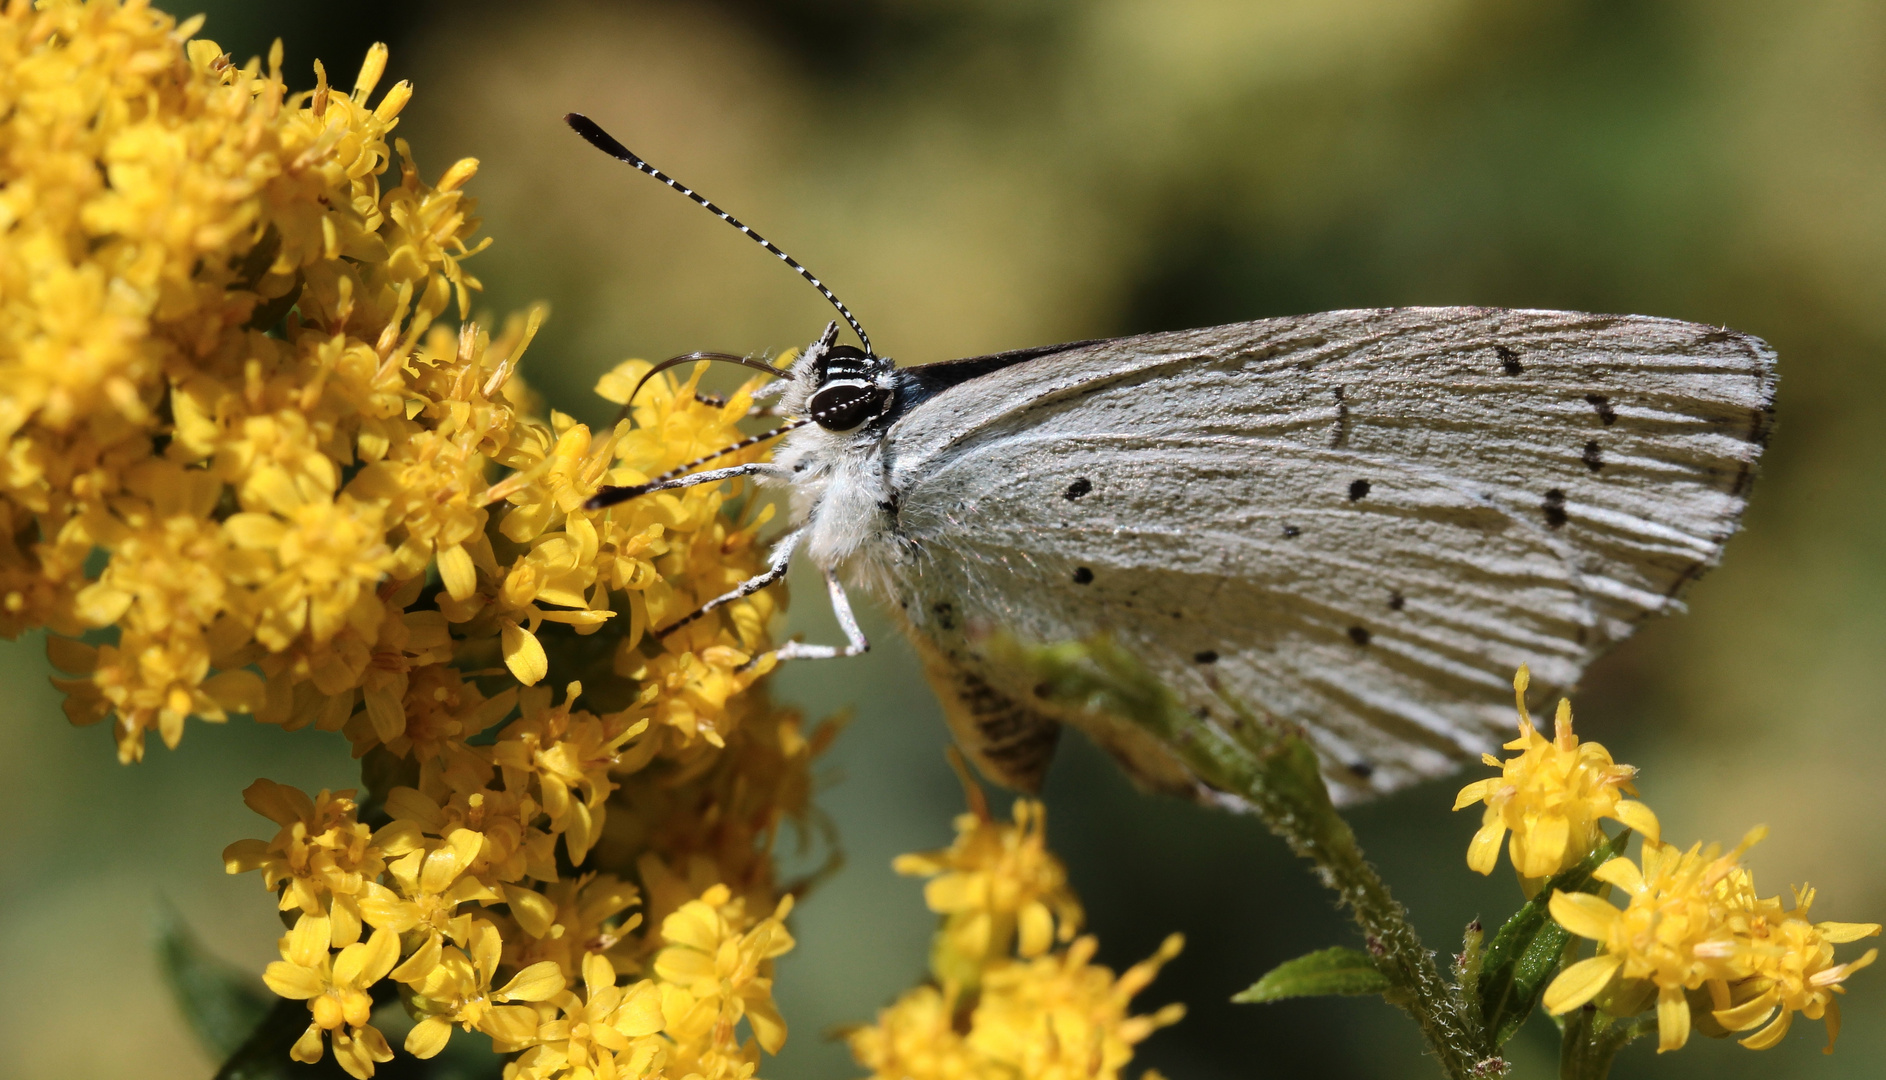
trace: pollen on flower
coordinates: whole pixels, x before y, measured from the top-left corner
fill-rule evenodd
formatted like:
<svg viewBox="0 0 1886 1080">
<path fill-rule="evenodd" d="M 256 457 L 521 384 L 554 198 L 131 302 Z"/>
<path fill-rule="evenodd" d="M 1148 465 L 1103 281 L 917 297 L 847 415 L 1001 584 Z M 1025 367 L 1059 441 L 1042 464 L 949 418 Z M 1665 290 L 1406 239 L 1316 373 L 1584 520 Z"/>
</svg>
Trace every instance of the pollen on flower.
<svg viewBox="0 0 1886 1080">
<path fill-rule="evenodd" d="M 1660 839 L 1659 821 L 1645 804 L 1622 796 L 1635 794 L 1635 767 L 1615 763 L 1601 743 L 1581 742 L 1574 735 L 1570 702 L 1560 700 L 1553 738 L 1547 739 L 1534 727 L 1524 702 L 1530 672 L 1522 665 L 1514 680 L 1520 736 L 1504 746 L 1521 754 L 1503 761 L 1485 754 L 1485 764 L 1502 769 L 1501 775 L 1470 783 L 1457 794 L 1454 810 L 1481 803 L 1486 807 L 1481 826 L 1468 847 L 1468 866 L 1480 874 L 1492 873 L 1502 841 L 1510 831 L 1508 854 L 1529 895 L 1545 879 L 1576 865 L 1606 841 L 1598 822 L 1610 818 L 1654 841 Z"/>
</svg>

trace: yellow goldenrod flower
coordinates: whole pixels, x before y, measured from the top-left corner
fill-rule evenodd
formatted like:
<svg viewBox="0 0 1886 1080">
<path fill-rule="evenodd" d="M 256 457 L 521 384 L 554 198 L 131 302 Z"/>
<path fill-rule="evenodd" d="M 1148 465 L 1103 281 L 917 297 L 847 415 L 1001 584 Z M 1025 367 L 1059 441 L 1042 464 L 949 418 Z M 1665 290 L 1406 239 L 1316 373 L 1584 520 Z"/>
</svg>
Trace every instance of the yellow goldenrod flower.
<svg viewBox="0 0 1886 1080">
<path fill-rule="evenodd" d="M 506 1080 L 555 1080 L 562 1077 L 602 1080 L 631 1080 L 648 1075 L 662 1063 L 670 1044 L 654 1036 L 663 1027 L 662 994 L 654 983 L 645 979 L 627 987 L 616 986 L 616 971 L 606 958 L 591 953 L 582 964 L 583 994 L 567 990 L 552 999 L 560 1016 L 539 1026 L 533 1045 L 505 1070 Z"/>
<path fill-rule="evenodd" d="M 545 1002 L 564 992 L 565 979 L 554 963 L 541 962 L 522 969 L 502 987 L 494 989 L 492 983 L 499 966 L 503 944 L 499 932 L 491 923 L 480 920 L 470 930 L 465 948 L 440 946 L 435 937 L 390 973 L 392 977 L 411 986 L 406 1002 L 420 1017 L 404 1042 L 404 1049 L 421 1059 L 435 1056 L 447 1046 L 453 1023 L 468 1031 L 477 1030 L 489 1035 L 500 1052 L 511 1052 L 528 1044 L 538 1034 L 538 1011 L 521 1002 Z"/>
<path fill-rule="evenodd" d="M 855 1062 L 870 1071 L 873 1080 L 971 1080 L 989 1073 L 955 1026 L 955 1009 L 939 987 L 925 984 L 905 993 L 892 1005 L 879 1011 L 876 1024 L 855 1028 L 845 1035 Z"/>
<path fill-rule="evenodd" d="M 580 978 L 589 957 L 597 954 L 608 958 L 644 920 L 640 912 L 619 918 L 622 913 L 639 902 L 638 889 L 610 874 L 589 873 L 559 881 L 539 891 L 508 886 L 504 891 L 519 932 L 506 934 L 506 962 L 515 968 L 546 960 L 556 964 L 569 980 Z"/>
<path fill-rule="evenodd" d="M 606 799 L 616 786 L 609 776 L 625 743 L 647 731 L 647 720 L 631 722 L 620 716 L 604 718 L 571 710 L 582 689 L 580 683 L 569 684 L 563 704 L 552 708 L 549 688 L 531 687 L 520 694 L 521 717 L 506 726 L 493 750 L 493 760 L 503 774 L 506 791 L 534 790 L 554 832 L 562 833 L 570 862 L 580 863 L 606 823 Z"/>
<path fill-rule="evenodd" d="M 242 840 L 229 845 L 223 853 L 227 873 L 261 870 L 265 889 L 279 893 L 279 910 L 299 910 L 305 917 L 328 916 L 335 922 L 338 944 L 349 944 L 359 936 L 361 899 L 377 876 L 386 868 L 386 850 L 374 842 L 370 828 L 355 819 L 357 807 L 350 789 L 333 794 L 323 789 L 314 800 L 298 790 L 261 778 L 244 791 L 245 804 L 282 827 L 271 841 Z"/>
<path fill-rule="evenodd" d="M 390 975 L 421 1019 L 406 1049 L 436 1054 L 455 1025 L 486 1032 L 511 1053 L 535 1041 L 526 1075 L 746 1077 L 786 1036 L 771 997 L 771 960 L 792 945 L 770 852 L 782 826 L 809 813 L 809 763 L 834 728 L 809 736 L 754 688 L 771 668 L 766 627 L 780 599 L 760 592 L 656 641 L 651 634 L 761 570 L 771 505 L 737 484 L 670 492 L 594 512 L 583 505 L 603 483 L 633 483 L 740 441 L 753 387 L 704 403 L 692 379 L 652 379 L 628 424 L 594 433 L 563 414 L 537 415 L 516 366 L 545 315 L 541 306 L 493 327 L 467 319 L 478 224 L 466 158 L 429 185 L 395 128 L 411 87 L 380 88 L 388 54 L 375 45 L 347 91 L 316 64 L 312 90 L 289 92 L 280 49 L 242 64 L 141 0 L 45 0 L 0 11 L 0 228 L 0 292 L 13 300 L 1 311 L 0 634 L 46 626 L 73 722 L 112 720 L 121 759 L 137 760 L 151 731 L 175 747 L 188 720 L 248 712 L 264 723 L 344 732 L 382 791 L 390 824 L 370 832 L 349 792 L 308 796 L 262 780 L 245 797 L 280 830 L 224 852 L 230 872 L 258 869 L 283 909 L 300 912 L 269 985 L 310 1002 L 315 1022 L 293 1049 L 300 1061 L 326 1053 L 363 1078 L 392 1052 L 369 1022 L 372 984 Z M 568 662 L 616 709 L 593 715 L 531 687 Z M 603 379 L 618 402 L 648 365 L 634 360 Z M 570 634 L 606 636 L 580 660 L 560 650 Z M 614 963 L 653 977 L 617 989 Z M 88 629 L 115 631 L 111 646 L 71 640 Z M 623 915 L 637 899 L 636 874 L 650 903 L 645 917 Z M 756 445 L 725 455 L 726 465 L 762 457 Z M 732 1030 L 745 1017 L 756 1036 L 743 1045 Z"/>
<path fill-rule="evenodd" d="M 1091 935 L 1078 939 L 1063 953 L 998 967 L 986 973 L 967 1042 L 977 1054 L 1008 1066 L 1012 1074 L 1042 1080 L 1113 1080 L 1132 1057 L 1133 1047 L 1162 1027 L 1175 1023 L 1184 1016 L 1184 1006 L 1171 1003 L 1150 1015 L 1130 1016 L 1128 1010 L 1130 999 L 1152 982 L 1161 966 L 1180 952 L 1183 938 L 1175 933 L 1166 939 L 1155 954 L 1116 978 L 1108 968 L 1090 964 L 1098 942 Z"/>
<path fill-rule="evenodd" d="M 1757 829 L 1726 855 L 1716 846 L 1693 845 L 1688 851 L 1646 840 L 1640 868 L 1628 858 L 1614 858 L 1599 868 L 1594 877 L 1625 892 L 1629 902 L 1622 911 L 1595 894 L 1555 891 L 1550 900 L 1550 916 L 1572 934 L 1598 941 L 1598 955 L 1567 966 L 1547 989 L 1542 1002 L 1550 1013 L 1560 1015 L 1610 990 L 1619 999 L 1608 1006 L 1621 1015 L 1631 1015 L 1654 994 L 1662 1052 L 1683 1047 L 1691 1029 L 1691 1009 L 1685 994 L 1711 981 L 1730 982 L 1747 975 L 1730 908 L 1718 886 L 1734 871 L 1742 854 L 1762 837 L 1764 830 Z"/>
<path fill-rule="evenodd" d="M 1148 1016 L 1129 1016 L 1128 1003 L 1183 946 L 1180 935 L 1170 935 L 1155 955 L 1119 976 L 1091 962 L 1098 945 L 1092 936 L 1076 938 L 1064 951 L 1049 952 L 1055 940 L 1071 940 L 1082 916 L 1059 861 L 1046 849 L 1044 808 L 1037 801 L 1017 799 L 1013 826 L 993 821 L 980 787 L 968 776 L 959 757 L 952 755 L 971 807 L 956 819 L 957 841 L 950 849 L 900 857 L 894 865 L 899 872 L 932 877 L 925 890 L 927 905 L 945 917 L 931 953 L 935 984 L 916 987 L 880 1013 L 876 1024 L 852 1030 L 846 1035 L 855 1060 L 879 1080 L 1115 1080 L 1141 1040 L 1183 1017 L 1183 1005 L 1171 1004 Z"/>
<path fill-rule="evenodd" d="M 1514 680 L 1520 737 L 1504 746 L 1523 753 L 1503 761 L 1483 754 L 1486 765 L 1502 768 L 1502 775 L 1470 783 L 1457 794 L 1454 810 L 1481 802 L 1487 805 L 1482 825 L 1468 847 L 1468 865 L 1476 872 L 1490 875 L 1496 862 L 1501 839 L 1510 831 L 1509 856 L 1529 896 L 1545 879 L 1576 865 L 1606 841 L 1598 822 L 1606 817 L 1643 834 L 1652 843 L 1660 838 L 1658 821 L 1647 805 L 1621 796 L 1634 793 L 1635 767 L 1614 763 L 1608 750 L 1598 743 L 1581 743 L 1574 735 L 1569 701 L 1560 700 L 1553 739 L 1547 740 L 1533 726 L 1524 701 L 1530 671 L 1522 665 Z"/>
<path fill-rule="evenodd" d="M 414 838 L 403 821 L 397 821 L 377 836 L 390 857 L 385 870 L 394 887 L 368 882 L 362 888 L 360 915 L 369 925 L 403 935 L 422 930 L 430 946 L 436 949 L 446 940 L 465 946 L 477 924 L 470 913 L 460 909 L 470 901 L 499 901 L 501 897 L 469 871 L 480 852 L 484 837 L 470 829 L 454 829 L 444 839 Z"/>
<path fill-rule="evenodd" d="M 847 1037 L 855 1059 L 878 1080 L 1011 1080 L 1016 1077 L 1045 1080 L 1114 1080 L 1132 1057 L 1133 1048 L 1156 1030 L 1182 1019 L 1184 1007 L 1173 1003 L 1149 1015 L 1129 1016 L 1129 1002 L 1182 947 L 1182 938 L 1172 934 L 1155 955 L 1116 978 L 1109 969 L 1090 963 L 1098 943 L 1091 936 L 1079 938 L 1064 952 L 996 965 L 983 976 L 980 998 L 965 1021 L 958 1020 L 946 995 L 936 986 L 920 986 L 880 1013 L 877 1024 L 851 1031 Z"/>
<path fill-rule="evenodd" d="M 1013 803 L 1013 825 L 993 820 L 979 785 L 964 777 L 971 810 L 956 818 L 957 841 L 948 849 L 899 856 L 892 865 L 899 874 L 929 877 L 924 894 L 929 908 L 945 917 L 932 949 L 932 968 L 946 986 L 973 987 L 975 974 L 1014 948 L 1022 957 L 1041 957 L 1055 941 L 1070 941 L 1084 918 L 1079 903 L 1067 885 L 1064 865 L 1046 847 L 1044 806 L 1036 800 L 1018 799 Z"/>
<path fill-rule="evenodd" d="M 399 958 L 398 940 L 391 931 L 378 930 L 365 942 L 350 943 L 334 955 L 329 948 L 333 930 L 327 918 L 304 914 L 281 940 L 282 960 L 271 963 L 263 974 L 269 989 L 285 998 L 308 1001 L 313 1020 L 291 1051 L 293 1059 L 310 1065 L 320 1061 L 324 1053 L 323 1035 L 331 1037 L 335 1059 L 349 1074 L 361 1080 L 373 1076 L 376 1063 L 391 1060 L 392 1052 L 382 1034 L 370 1024 L 372 1001 L 366 989 L 387 976 Z"/>
<path fill-rule="evenodd" d="M 1855 960 L 1839 964 L 1834 962 L 1833 946 L 1881 934 L 1880 923 L 1811 922 L 1808 917 L 1816 893 L 1811 887 L 1796 891 L 1792 909 L 1785 909 L 1778 897 L 1757 900 L 1750 874 L 1738 867 L 1718 889 L 1730 903 L 1742 961 L 1751 974 L 1734 984 L 1711 982 L 1712 1018 L 1727 1031 L 1746 1031 L 1761 1028 L 1739 1042 L 1752 1050 L 1774 1047 L 1789 1029 L 1796 1011 L 1811 1019 L 1826 1019 L 1828 1034 L 1827 1053 L 1831 1053 L 1839 1032 L 1840 1012 L 1835 995 L 1846 992 L 1842 984 L 1849 975 L 1873 963 L 1879 951 L 1872 948 Z"/>
<path fill-rule="evenodd" d="M 775 1054 L 786 1039 L 786 1026 L 772 999 L 773 960 L 793 948 L 795 942 L 782 923 L 792 909 L 792 896 L 783 896 L 771 916 L 753 921 L 725 885 L 716 885 L 663 920 L 660 934 L 667 945 L 657 955 L 652 969 L 661 981 L 663 1030 L 682 1043 L 710 1039 L 713 1043 L 737 1046 L 732 1029 L 744 1016 L 761 1048 Z"/>
</svg>

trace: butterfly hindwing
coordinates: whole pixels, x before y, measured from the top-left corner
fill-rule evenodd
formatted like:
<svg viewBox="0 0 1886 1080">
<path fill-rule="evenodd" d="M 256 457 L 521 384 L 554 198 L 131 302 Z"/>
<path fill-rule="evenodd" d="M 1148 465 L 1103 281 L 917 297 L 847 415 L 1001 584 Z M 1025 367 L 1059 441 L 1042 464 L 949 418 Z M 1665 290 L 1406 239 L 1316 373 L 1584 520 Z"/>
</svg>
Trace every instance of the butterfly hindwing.
<svg viewBox="0 0 1886 1080">
<path fill-rule="evenodd" d="M 935 394 L 892 426 L 883 443 L 899 541 L 878 569 L 930 651 L 938 690 L 967 677 L 1001 698 L 1028 703 L 1026 675 L 990 665 L 974 641 L 987 628 L 1047 642 L 1109 633 L 1130 646 L 1196 709 L 1224 710 L 1208 680 L 1257 707 L 1309 729 L 1340 796 L 1392 790 L 1496 745 L 1511 723 L 1509 679 L 1523 661 L 1543 688 L 1569 688 L 1592 658 L 1675 599 L 1717 557 L 1739 518 L 1771 415 L 1774 355 L 1755 338 L 1673 320 L 1481 309 L 1400 309 L 1333 313 L 1094 343 L 998 368 Z M 1156 787 L 1176 787 L 1183 771 L 1134 731 L 1091 732 Z"/>
</svg>

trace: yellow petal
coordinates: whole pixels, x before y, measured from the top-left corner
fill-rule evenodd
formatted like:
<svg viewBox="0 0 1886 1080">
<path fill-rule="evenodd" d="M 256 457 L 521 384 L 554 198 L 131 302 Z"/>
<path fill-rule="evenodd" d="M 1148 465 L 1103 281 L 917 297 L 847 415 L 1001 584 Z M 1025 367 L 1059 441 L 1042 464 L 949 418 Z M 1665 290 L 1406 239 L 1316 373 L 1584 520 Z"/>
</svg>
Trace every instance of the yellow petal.
<svg viewBox="0 0 1886 1080">
<path fill-rule="evenodd" d="M 281 997 L 296 1000 L 307 1000 L 323 993 L 327 990 L 326 980 L 315 970 L 285 961 L 274 961 L 265 968 L 263 979 L 269 989 Z"/>
<path fill-rule="evenodd" d="M 927 905 L 932 912 L 948 913 L 982 905 L 981 900 L 987 893 L 986 883 L 980 875 L 957 873 L 950 873 L 934 878 L 925 885 L 924 896 Z"/>
<path fill-rule="evenodd" d="M 777 1054 L 787 1038 L 787 1026 L 769 997 L 761 997 L 757 999 L 748 999 L 746 1015 L 754 1034 L 762 1049 L 771 1054 Z"/>
<path fill-rule="evenodd" d="M 541 644 L 534 634 L 512 622 L 506 621 L 501 624 L 501 643 L 506 664 L 516 679 L 525 686 L 535 685 L 547 675 L 548 669 L 547 657 Z"/>
<path fill-rule="evenodd" d="M 1678 987 L 1661 987 L 1657 1007 L 1659 1038 L 1658 1052 L 1661 1053 L 1682 1048 L 1686 1044 L 1690 1031 L 1691 1017 L 1688 1001 L 1682 989 Z"/>
<path fill-rule="evenodd" d="M 227 873 L 234 874 L 257 869 L 268 859 L 270 854 L 268 845 L 264 841 L 253 839 L 236 841 L 225 848 L 223 856 Z"/>
<path fill-rule="evenodd" d="M 492 1007 L 477 1027 L 500 1043 L 517 1044 L 527 1042 L 537 1033 L 539 1018 L 535 1008 L 523 1005 L 503 1005 Z"/>
<path fill-rule="evenodd" d="M 1053 919 L 1045 904 L 1037 901 L 1026 905 L 1020 913 L 1018 951 L 1021 956 L 1029 958 L 1039 956 L 1046 952 L 1052 943 L 1053 929 Z"/>
<path fill-rule="evenodd" d="M 589 953 L 582 962 L 582 972 L 587 999 L 594 1001 L 602 992 L 615 986 L 616 973 L 610 961 L 600 953 Z"/>
<path fill-rule="evenodd" d="M 1549 912 L 1554 921 L 1571 933 L 1581 937 L 1601 941 L 1606 939 L 1619 918 L 1619 909 L 1594 894 L 1555 891 L 1549 902 Z"/>
<path fill-rule="evenodd" d="M 470 955 L 483 981 L 489 983 L 501 959 L 502 939 L 496 927 L 487 922 L 480 921 L 471 930 Z"/>
<path fill-rule="evenodd" d="M 1468 849 L 1467 862 L 1470 869 L 1483 875 L 1490 875 L 1497 864 L 1500 846 L 1506 832 L 1506 826 L 1496 813 L 1490 811 L 1487 820 L 1473 838 Z"/>
<path fill-rule="evenodd" d="M 321 1027 L 311 1023 L 291 1048 L 290 1055 L 291 1059 L 305 1064 L 315 1064 L 322 1060 L 325 1048 Z"/>
<path fill-rule="evenodd" d="M 1523 877 L 1546 878 L 1556 874 L 1564 864 L 1570 837 L 1570 822 L 1563 814 L 1552 813 L 1538 820 L 1524 836 L 1524 863 L 1517 868 Z"/>
<path fill-rule="evenodd" d="M 721 937 L 718 916 L 714 909 L 701 901 L 696 900 L 685 903 L 676 911 L 664 919 L 661 929 L 662 936 L 667 942 L 709 952 L 717 948 Z"/>
<path fill-rule="evenodd" d="M 1881 932 L 1881 924 L 1863 923 L 1824 922 L 1815 924 L 1815 930 L 1828 942 L 1834 944 L 1848 943 L 1865 937 L 1878 936 Z"/>
<path fill-rule="evenodd" d="M 1643 874 L 1639 870 L 1636 864 L 1624 857 L 1618 857 L 1605 862 L 1593 875 L 1595 880 L 1616 886 L 1631 894 L 1641 893 L 1645 887 Z M 1647 854 L 1653 857 L 1658 848 L 1646 847 Z"/>
<path fill-rule="evenodd" d="M 323 965 L 328 958 L 331 939 L 331 923 L 325 916 L 314 916 L 302 914 L 288 937 L 288 944 L 284 954 L 286 959 L 306 967 L 314 968 Z"/>
<path fill-rule="evenodd" d="M 477 584 L 476 571 L 471 555 L 462 545 L 456 544 L 438 551 L 437 563 L 442 583 L 450 596 L 457 601 L 465 601 L 475 593 Z"/>
<path fill-rule="evenodd" d="M 1752 1035 L 1738 1041 L 1744 1047 L 1754 1050 L 1762 1050 L 1772 1048 L 1786 1035 L 1791 1025 L 1794 1013 L 1790 1010 L 1783 1009 L 1778 1016 L 1764 1028 Z"/>
<path fill-rule="evenodd" d="M 562 992 L 565 986 L 565 979 L 554 961 L 543 961 L 524 968 L 495 995 L 502 999 L 514 1001 L 544 1001 Z"/>
<path fill-rule="evenodd" d="M 662 996 L 660 989 L 652 980 L 643 980 L 628 988 L 624 999 L 612 1021 L 614 1028 L 630 1038 L 651 1035 L 661 1030 L 663 1025 Z"/>
<path fill-rule="evenodd" d="M 1653 842 L 1660 842 L 1660 825 L 1657 818 L 1647 805 L 1635 800 L 1624 799 L 1619 801 L 1612 815 L 1614 819 Z"/>
<path fill-rule="evenodd" d="M 525 933 L 532 937 L 541 939 L 550 933 L 556 913 L 556 905 L 541 892 L 506 883 L 501 889 L 513 916 Z"/>
<path fill-rule="evenodd" d="M 312 819 L 314 812 L 313 802 L 306 794 L 294 788 L 265 779 L 258 779 L 243 791 L 243 802 L 256 812 L 281 825 L 290 825 L 296 822 Z"/>
<path fill-rule="evenodd" d="M 437 1016 L 430 1016 L 420 1021 L 412 1028 L 404 1042 L 406 1051 L 416 1057 L 423 1059 L 435 1056 L 447 1046 L 452 1028 L 451 1022 Z"/>
<path fill-rule="evenodd" d="M 1456 811 L 1483 801 L 1504 783 L 1504 777 L 1491 777 L 1468 784 L 1458 793 L 1452 809 Z"/>
<path fill-rule="evenodd" d="M 1549 1013 L 1559 1015 L 1584 1005 L 1608 985 L 1622 965 L 1622 958 L 1606 954 L 1580 961 L 1564 969 L 1547 989 L 1542 1002 Z"/>
<path fill-rule="evenodd" d="M 442 939 L 434 933 L 414 953 L 390 972 L 390 976 L 396 981 L 408 984 L 416 983 L 431 973 L 438 965 L 442 957 Z"/>
<path fill-rule="evenodd" d="M 1758 1026 L 1770 1017 L 1777 1003 L 1777 996 L 1774 990 L 1770 989 L 1737 1006 L 1713 1010 L 1710 1015 L 1728 1031 L 1746 1031 Z"/>
</svg>

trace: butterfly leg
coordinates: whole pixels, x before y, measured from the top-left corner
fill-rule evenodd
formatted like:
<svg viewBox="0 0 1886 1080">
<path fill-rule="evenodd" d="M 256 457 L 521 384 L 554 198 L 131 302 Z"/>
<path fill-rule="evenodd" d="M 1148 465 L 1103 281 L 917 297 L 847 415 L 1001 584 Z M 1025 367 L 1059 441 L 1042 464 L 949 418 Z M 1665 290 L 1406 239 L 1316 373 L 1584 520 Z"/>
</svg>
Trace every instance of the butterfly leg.
<svg viewBox="0 0 1886 1080">
<path fill-rule="evenodd" d="M 755 476 L 782 481 L 791 479 L 790 469 L 769 462 L 755 462 L 697 473 L 672 479 L 620 487 L 604 487 L 585 503 L 585 509 L 594 510 L 606 508 L 649 493 L 688 487 L 746 476 Z"/>
<path fill-rule="evenodd" d="M 768 569 L 742 583 L 734 589 L 715 598 L 656 633 L 656 637 L 663 637 L 699 619 L 727 603 L 747 597 L 784 577 L 792 555 L 804 530 L 795 530 L 780 539 L 775 546 Z"/>
<path fill-rule="evenodd" d="M 833 611 L 848 640 L 846 646 L 812 645 L 797 641 L 788 642 L 777 649 L 775 655 L 781 661 L 792 659 L 824 659 L 855 656 L 868 651 L 870 646 L 860 627 L 852 610 L 845 590 L 832 569 L 823 569 Z"/>
</svg>

